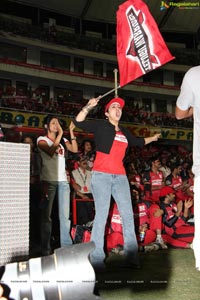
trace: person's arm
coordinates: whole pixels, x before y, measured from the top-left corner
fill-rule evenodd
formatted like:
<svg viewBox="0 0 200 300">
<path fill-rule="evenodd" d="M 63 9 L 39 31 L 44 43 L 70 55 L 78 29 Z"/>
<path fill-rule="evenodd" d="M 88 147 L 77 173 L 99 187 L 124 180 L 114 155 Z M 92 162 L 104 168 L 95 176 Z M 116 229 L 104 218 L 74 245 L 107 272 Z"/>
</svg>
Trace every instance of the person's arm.
<svg viewBox="0 0 200 300">
<path fill-rule="evenodd" d="M 47 143 L 47 142 L 42 140 L 38 142 L 38 147 L 45 152 L 50 156 L 52 157 L 58 148 L 63 134 L 63 131 L 61 126 L 58 122 L 58 134 L 54 142 L 51 147 Z"/>
<path fill-rule="evenodd" d="M 175 115 L 178 120 L 191 117 L 193 116 L 193 107 L 188 108 L 187 110 L 181 110 L 176 104 Z"/>
<path fill-rule="evenodd" d="M 88 196 L 79 191 L 76 191 L 76 196 L 77 194 L 80 198 L 84 199 L 88 199 Z"/>
<path fill-rule="evenodd" d="M 192 69 L 187 72 L 186 73 L 183 79 L 180 90 L 180 93 L 177 99 L 176 104 L 175 112 L 175 116 L 178 120 L 186 118 L 192 117 L 193 113 L 194 95 L 192 86 L 193 84 L 192 79 L 194 75 L 191 75 L 193 71 L 192 72 Z"/>
<path fill-rule="evenodd" d="M 98 103 L 98 102 L 100 99 L 100 97 L 96 98 L 93 98 L 88 101 L 87 105 L 83 107 L 76 117 L 75 119 L 77 122 L 81 122 L 85 120 L 87 115 L 88 115 L 89 111 L 93 109 Z"/>
<path fill-rule="evenodd" d="M 144 138 L 145 144 L 146 145 L 152 142 L 157 141 L 158 141 L 159 137 L 160 139 L 161 134 L 159 133 L 154 134 L 153 136 Z"/>
<path fill-rule="evenodd" d="M 7 300 L 7 298 L 3 297 L 2 298 L 3 293 L 3 289 L 1 285 L 0 286 L 0 300 Z"/>
<path fill-rule="evenodd" d="M 153 214 L 155 218 L 156 216 L 157 218 L 162 216 L 164 214 L 164 210 L 160 208 L 157 208 L 154 212 Z"/>
<path fill-rule="evenodd" d="M 190 210 L 190 208 L 191 208 L 193 204 L 193 200 L 192 199 L 188 199 L 184 201 L 184 210 L 183 215 L 186 220 L 189 216 Z"/>
<path fill-rule="evenodd" d="M 70 137 L 71 139 L 71 144 L 68 140 L 66 143 L 66 146 L 68 150 L 74 153 L 77 153 L 78 151 L 78 144 L 76 138 L 74 134 L 74 130 L 76 126 L 75 126 L 73 122 L 71 122 L 69 126 Z"/>
<path fill-rule="evenodd" d="M 177 212 L 174 214 L 178 217 L 180 217 L 182 213 L 183 207 L 183 201 L 179 201 L 177 204 Z"/>
<path fill-rule="evenodd" d="M 71 184 L 74 190 L 75 194 L 76 195 L 77 195 L 83 199 L 89 198 L 81 192 L 81 187 L 78 183 L 77 184 L 73 175 L 73 172 L 72 175 L 73 179 Z"/>
<path fill-rule="evenodd" d="M 80 193 L 81 187 L 81 186 L 75 182 L 75 179 L 72 183 L 72 186 L 76 194 L 80 196 L 79 191 Z M 82 194 L 82 193 L 81 192 L 81 194 Z"/>
<path fill-rule="evenodd" d="M 158 140 L 159 137 L 160 139 L 161 133 L 157 133 L 150 137 L 137 137 L 132 134 L 126 127 L 121 127 L 122 131 L 126 136 L 128 140 L 129 145 L 130 147 L 135 146 L 137 146 L 141 148 L 145 145 L 149 144 L 150 143 Z"/>
</svg>

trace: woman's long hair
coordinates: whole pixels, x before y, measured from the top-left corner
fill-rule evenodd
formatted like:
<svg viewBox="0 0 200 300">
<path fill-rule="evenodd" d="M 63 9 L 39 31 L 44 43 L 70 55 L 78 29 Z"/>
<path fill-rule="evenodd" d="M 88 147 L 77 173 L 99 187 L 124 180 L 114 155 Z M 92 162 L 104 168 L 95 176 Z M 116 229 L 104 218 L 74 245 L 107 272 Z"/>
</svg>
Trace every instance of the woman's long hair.
<svg viewBox="0 0 200 300">
<path fill-rule="evenodd" d="M 49 115 L 45 117 L 44 122 L 44 126 L 45 132 L 47 135 L 49 127 L 51 120 L 55 118 L 55 120 L 56 118 L 61 126 L 61 123 L 58 117 L 54 115 Z M 67 148 L 63 138 L 63 135 L 60 141 L 60 143 L 64 148 L 66 154 L 67 152 Z"/>
</svg>

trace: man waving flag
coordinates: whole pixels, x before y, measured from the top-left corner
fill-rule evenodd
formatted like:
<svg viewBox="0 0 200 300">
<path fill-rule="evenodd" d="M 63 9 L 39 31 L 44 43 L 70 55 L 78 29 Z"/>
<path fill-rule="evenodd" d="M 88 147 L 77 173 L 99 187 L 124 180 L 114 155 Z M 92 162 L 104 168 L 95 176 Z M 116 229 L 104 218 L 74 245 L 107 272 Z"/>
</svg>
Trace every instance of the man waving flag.
<svg viewBox="0 0 200 300">
<path fill-rule="evenodd" d="M 156 23 L 149 11 L 147 6 L 142 0 L 128 0 L 119 6 L 117 13 L 117 54 L 119 70 L 120 84 L 120 88 L 137 78 L 155 69 L 168 62 L 174 58 L 169 51 L 160 33 Z"/>
</svg>

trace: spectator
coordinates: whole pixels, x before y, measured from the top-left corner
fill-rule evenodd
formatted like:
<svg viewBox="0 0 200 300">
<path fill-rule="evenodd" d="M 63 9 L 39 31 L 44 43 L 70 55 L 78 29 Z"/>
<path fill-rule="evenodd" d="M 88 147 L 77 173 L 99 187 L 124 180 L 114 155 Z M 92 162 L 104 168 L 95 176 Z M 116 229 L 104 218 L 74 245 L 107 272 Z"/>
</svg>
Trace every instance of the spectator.
<svg viewBox="0 0 200 300">
<path fill-rule="evenodd" d="M 161 189 L 164 185 L 164 176 L 162 171 L 160 171 L 161 164 L 159 159 L 156 157 L 150 159 L 150 170 L 145 172 L 143 178 L 145 194 L 145 200 L 150 201 L 149 205 L 151 213 L 151 216 L 153 216 L 159 208 L 160 198 L 160 191 Z M 157 233 L 156 242 L 159 243 L 162 247 L 164 250 L 166 247 L 165 243 L 162 237 L 162 230 L 161 226 L 156 228 L 156 235 Z"/>
<path fill-rule="evenodd" d="M 93 141 L 88 139 L 84 139 L 86 140 L 83 140 L 81 147 L 80 155 L 84 155 L 82 156 L 87 157 L 87 162 L 88 162 L 87 166 L 88 170 L 92 170 L 95 158 L 95 151 Z"/>
<path fill-rule="evenodd" d="M 160 209 L 158 205 L 150 202 L 142 200 L 140 193 L 136 190 L 135 191 L 135 201 L 133 202 L 133 206 L 134 216 L 136 228 L 138 235 L 137 234 L 138 241 L 140 246 L 145 246 L 153 242 L 157 244 L 160 250 L 161 249 L 167 249 L 167 246 L 163 239 L 161 234 L 162 230 L 162 218 L 160 213 Z M 143 231 L 144 232 L 144 236 L 142 240 L 140 235 Z"/>
<path fill-rule="evenodd" d="M 46 136 L 40 136 L 37 140 L 37 144 L 41 155 L 42 161 L 41 179 L 43 182 L 43 190 L 48 199 L 45 203 L 44 207 L 41 210 L 41 233 L 42 255 L 47 255 L 51 253 L 51 247 L 50 243 L 52 228 L 52 224 L 51 215 L 53 203 L 57 191 L 58 193 L 58 206 L 59 210 L 60 232 L 60 239 L 61 247 L 72 244 L 70 233 L 70 192 L 69 183 L 67 179 L 65 159 L 66 155 L 66 150 L 73 152 L 78 152 L 78 147 L 77 142 L 73 131 L 75 127 L 72 121 L 69 127 L 71 142 L 71 144 L 67 139 L 63 138 L 63 130 L 57 117 L 52 116 L 48 116 L 45 121 Z"/>
<path fill-rule="evenodd" d="M 91 193 L 91 171 L 87 170 L 88 161 L 88 157 L 84 156 L 80 157 L 79 156 L 78 166 L 79 167 L 72 171 L 72 186 L 75 192 L 75 193 L 74 197 L 77 198 L 85 200 L 89 199 L 93 199 L 93 197 Z M 94 206 L 92 202 L 84 201 L 82 202 L 78 202 L 77 205 L 78 219 L 78 223 L 79 225 L 86 224 L 94 219 Z"/>
<path fill-rule="evenodd" d="M 189 172 L 188 167 L 189 169 L 189 163 L 188 161 L 184 161 L 182 164 L 182 169 L 180 173 L 181 179 L 182 177 L 183 182 L 187 182 L 189 178 L 188 170 Z"/>
<path fill-rule="evenodd" d="M 171 174 L 167 176 L 167 177 L 165 180 L 165 184 L 173 188 L 176 195 L 176 200 L 177 202 L 181 200 L 186 200 L 188 197 L 186 193 L 186 189 L 187 190 L 189 186 L 187 182 L 183 182 L 183 181 L 180 175 L 182 168 L 181 164 L 179 163 L 175 163 L 171 168 Z"/>
<path fill-rule="evenodd" d="M 95 244 L 95 249 L 90 255 L 91 262 L 95 268 L 105 268 L 104 261 L 105 257 L 104 248 L 104 235 L 110 204 L 111 194 L 116 202 L 122 219 L 124 242 L 124 254 L 129 266 L 138 266 L 139 262 L 138 257 L 138 249 L 134 226 L 130 190 L 128 180 L 124 168 L 123 161 L 127 147 L 136 145 L 141 147 L 145 144 L 158 140 L 161 134 L 156 134 L 152 137 L 144 138 L 136 138 L 127 129 L 120 126 L 119 122 L 121 118 L 124 105 L 124 100 L 116 97 L 108 102 L 105 107 L 105 115 L 108 120 L 103 120 L 85 121 L 88 112 L 98 104 L 99 98 L 90 99 L 87 105 L 79 112 L 74 121 L 76 126 L 86 131 L 94 133 L 94 137 L 96 148 L 96 156 L 93 168 L 91 183 L 93 196 L 95 201 L 95 217 L 92 232 L 91 239 Z"/>
<path fill-rule="evenodd" d="M 171 187 L 166 186 L 161 189 L 160 198 L 161 202 L 160 207 L 163 213 L 162 217 L 164 226 L 164 231 L 166 234 L 165 238 L 167 242 L 173 246 L 183 248 L 191 248 L 191 244 L 193 240 L 194 234 L 194 226 L 187 223 L 187 221 L 190 215 L 190 209 L 193 204 L 193 200 L 189 199 L 185 201 L 179 201 L 176 205 L 175 200 L 175 195 L 174 191 Z"/>
<path fill-rule="evenodd" d="M 189 168 L 188 173 L 189 178 L 188 181 L 188 187 L 186 191 L 186 193 L 190 198 L 194 198 L 194 175 L 192 169 L 193 168 Z"/>
<path fill-rule="evenodd" d="M 139 174 L 134 165 L 134 163 L 129 163 L 126 168 L 127 177 L 130 185 L 131 191 L 132 192 L 130 193 L 135 192 L 135 190 L 139 190 L 141 194 L 144 190 L 144 186 L 143 184 L 141 175 Z"/>
<path fill-rule="evenodd" d="M 143 176 L 144 187 L 145 193 L 145 200 L 152 201 L 150 202 L 155 202 L 159 203 L 160 190 L 164 185 L 164 177 L 162 171 L 160 171 L 161 164 L 159 159 L 155 157 L 151 159 L 150 160 L 150 171 L 146 171 Z"/>
<path fill-rule="evenodd" d="M 167 164 L 167 159 L 166 157 L 162 157 L 161 160 L 161 165 L 159 169 L 159 170 L 163 172 L 164 179 L 164 181 L 166 177 L 171 174 L 171 170 L 169 166 Z"/>
</svg>

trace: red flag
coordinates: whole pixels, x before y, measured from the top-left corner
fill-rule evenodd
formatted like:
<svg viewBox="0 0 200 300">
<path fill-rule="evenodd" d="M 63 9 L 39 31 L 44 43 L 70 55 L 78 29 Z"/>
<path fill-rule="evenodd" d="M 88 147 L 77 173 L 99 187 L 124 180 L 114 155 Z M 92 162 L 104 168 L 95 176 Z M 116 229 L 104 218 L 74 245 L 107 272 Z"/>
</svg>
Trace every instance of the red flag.
<svg viewBox="0 0 200 300">
<path fill-rule="evenodd" d="M 168 62 L 174 58 L 169 51 L 160 33 L 156 23 L 149 11 L 147 6 L 142 0 L 128 0 L 119 6 L 117 13 L 117 55 L 120 79 L 120 85 L 121 87 L 127 84 L 137 78 L 155 69 Z"/>
</svg>

